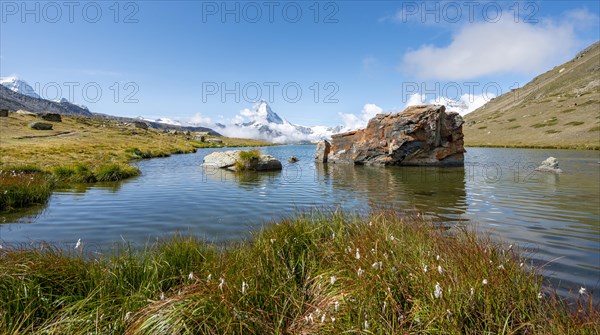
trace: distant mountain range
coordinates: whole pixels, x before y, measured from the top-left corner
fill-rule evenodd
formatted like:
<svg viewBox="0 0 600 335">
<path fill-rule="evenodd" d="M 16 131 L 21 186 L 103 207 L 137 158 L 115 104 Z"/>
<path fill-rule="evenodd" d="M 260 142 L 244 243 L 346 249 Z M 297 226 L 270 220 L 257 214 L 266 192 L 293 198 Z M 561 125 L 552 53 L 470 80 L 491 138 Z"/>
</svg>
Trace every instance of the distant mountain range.
<svg viewBox="0 0 600 335">
<path fill-rule="evenodd" d="M 240 116 L 244 117 L 245 121 L 233 122 L 227 125 L 220 123 L 216 123 L 208 125 L 189 122 L 184 122 L 167 118 L 150 119 L 142 118 L 147 121 L 183 126 L 197 126 L 202 125 L 212 127 L 227 136 L 234 137 L 240 137 L 266 140 L 276 143 L 304 143 L 313 142 L 328 138 L 333 134 L 348 130 L 341 126 L 334 127 L 320 126 L 304 126 L 295 124 L 290 122 L 273 111 L 266 101 L 261 100 L 251 108 L 242 111 Z"/>
<path fill-rule="evenodd" d="M 141 118 L 131 118 L 115 116 L 98 113 L 92 113 L 87 107 L 74 104 L 63 98 L 58 101 L 54 101 L 42 99 L 27 82 L 13 77 L 8 78 L 0 78 L 0 109 L 7 109 L 14 112 L 21 110 L 36 113 L 50 112 L 65 115 L 90 117 L 106 119 L 129 123 L 139 120 Z M 178 125 L 172 125 L 167 123 L 146 121 L 152 128 L 161 129 L 172 129 L 187 130 L 201 132 L 207 132 L 212 135 L 221 135 L 212 129 L 206 127 Z"/>
</svg>

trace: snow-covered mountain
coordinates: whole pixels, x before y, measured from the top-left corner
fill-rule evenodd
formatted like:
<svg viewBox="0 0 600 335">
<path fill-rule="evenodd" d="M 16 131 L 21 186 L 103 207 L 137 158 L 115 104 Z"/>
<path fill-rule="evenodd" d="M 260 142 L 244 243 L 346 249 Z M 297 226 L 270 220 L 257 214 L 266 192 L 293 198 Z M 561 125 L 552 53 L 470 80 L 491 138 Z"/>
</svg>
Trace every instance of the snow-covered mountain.
<svg viewBox="0 0 600 335">
<path fill-rule="evenodd" d="M 34 88 L 29 85 L 26 81 L 13 76 L 10 77 L 0 77 L 0 85 L 1 85 L 17 93 L 37 99 L 45 99 L 39 95 L 35 92 Z M 76 106 L 84 109 L 89 111 L 88 107 L 84 105 L 73 103 L 64 97 L 53 101 L 60 104 L 67 106 L 67 108 L 70 108 L 70 105 Z"/>
<path fill-rule="evenodd" d="M 225 122 L 226 124 L 215 122 L 205 117 L 194 117 L 186 121 L 163 117 L 156 119 L 151 119 L 140 117 L 143 120 L 165 124 L 181 126 L 200 126 L 213 128 L 225 136 L 234 137 L 260 139 L 276 143 L 300 143 L 313 142 L 329 138 L 334 134 L 348 129 L 342 126 L 333 127 L 321 126 L 304 126 L 295 124 L 290 122 L 273 111 L 266 101 L 262 100 L 250 108 L 243 109 L 231 122 Z"/>
<path fill-rule="evenodd" d="M 229 132 L 234 133 L 241 132 L 247 136 L 250 135 L 254 138 L 268 140 L 277 143 L 289 143 L 312 142 L 328 138 L 333 134 L 341 131 L 343 127 L 305 126 L 294 124 L 283 118 L 273 111 L 266 101 L 262 100 L 250 109 L 245 109 L 240 112 L 240 116 L 248 121 L 235 123 L 229 126 L 226 126 L 220 131 L 226 134 Z"/>
<path fill-rule="evenodd" d="M 17 77 L 12 76 L 10 77 L 0 77 L 0 84 L 6 87 L 15 92 L 28 96 L 39 99 L 41 98 L 29 84 L 25 81 L 17 78 Z"/>
</svg>

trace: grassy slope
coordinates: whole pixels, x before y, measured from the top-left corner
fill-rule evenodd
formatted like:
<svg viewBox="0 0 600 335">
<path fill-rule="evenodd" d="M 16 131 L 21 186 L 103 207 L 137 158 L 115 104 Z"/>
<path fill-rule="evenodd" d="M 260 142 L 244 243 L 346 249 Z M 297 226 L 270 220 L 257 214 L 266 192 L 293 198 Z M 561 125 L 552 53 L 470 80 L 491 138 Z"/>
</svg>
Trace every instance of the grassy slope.
<svg viewBox="0 0 600 335">
<path fill-rule="evenodd" d="M 591 149 L 600 149 L 600 44 L 597 43 L 588 49 L 583 57 L 576 58 L 537 77 L 525 86 L 500 96 L 465 117 L 465 145 L 470 146 L 499 146 L 544 147 Z"/>
<path fill-rule="evenodd" d="M 8 118 L 0 118 L 0 167 L 17 165 L 34 164 L 44 169 L 59 165 L 69 165 L 77 163 L 82 163 L 91 165 L 115 163 L 127 164 L 132 158 L 131 149 L 136 148 L 145 153 L 149 152 L 154 156 L 163 156 L 175 153 L 193 152 L 196 148 L 216 146 L 215 145 L 186 139 L 185 135 L 168 135 L 152 129 L 147 131 L 135 128 L 111 121 L 90 118 L 72 117 L 63 117 L 63 123 L 53 123 L 54 129 L 50 131 L 40 131 L 29 129 L 27 125 L 32 121 L 41 121 L 32 116 L 22 115 L 11 113 Z M 221 138 L 224 142 L 224 146 L 257 146 L 270 145 L 270 143 L 256 140 Z"/>
<path fill-rule="evenodd" d="M 321 334 L 596 334 L 600 331 L 598 314 L 588 295 L 577 295 L 577 309 L 569 310 L 565 303 L 542 291 L 540 275 L 534 270 L 527 270 L 517 249 L 496 244 L 471 232 L 458 229 L 442 231 L 419 219 L 400 219 L 391 213 L 378 213 L 365 218 L 319 213 L 296 216 L 256 233 L 253 239 L 221 248 L 192 238 L 175 237 L 139 251 L 123 246 L 104 256 L 85 248 L 85 240 L 79 248 L 63 251 L 50 247 L 4 247 L 0 253 L 0 333 L 6 334 Z"/>
<path fill-rule="evenodd" d="M 12 209 L 45 202 L 55 186 L 74 183 L 86 183 L 100 181 L 116 181 L 138 175 L 140 171 L 127 163 L 135 159 L 168 156 L 172 154 L 194 152 L 196 148 L 226 146 L 256 146 L 271 145 L 267 142 L 247 139 L 221 138 L 223 144 L 205 143 L 186 138 L 184 134 L 176 135 L 165 134 L 155 130 L 141 130 L 113 121 L 79 117 L 63 117 L 63 122 L 53 123 L 54 129 L 50 131 L 36 131 L 27 127 L 30 122 L 39 120 L 32 116 L 11 113 L 8 118 L 0 117 L 0 211 Z"/>
</svg>

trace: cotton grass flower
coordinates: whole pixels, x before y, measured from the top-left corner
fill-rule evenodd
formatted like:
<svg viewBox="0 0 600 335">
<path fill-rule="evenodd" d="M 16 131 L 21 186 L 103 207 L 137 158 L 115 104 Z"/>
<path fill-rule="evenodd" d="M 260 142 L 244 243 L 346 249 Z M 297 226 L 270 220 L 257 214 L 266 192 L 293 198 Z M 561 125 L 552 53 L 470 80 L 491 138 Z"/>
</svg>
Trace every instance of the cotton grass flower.
<svg viewBox="0 0 600 335">
<path fill-rule="evenodd" d="M 248 284 L 244 281 L 243 280 L 241 288 L 242 294 L 245 294 L 248 287 Z"/>
<path fill-rule="evenodd" d="M 339 307 L 340 305 L 339 301 L 335 301 L 334 304 L 334 311 L 337 312 L 339 311 Z"/>
<path fill-rule="evenodd" d="M 427 265 L 423 265 L 423 272 L 426 273 L 427 273 L 428 269 L 428 266 Z"/>
<path fill-rule="evenodd" d="M 225 283 L 224 277 L 223 279 L 221 276 L 220 281 L 220 282 L 218 286 L 219 290 L 223 291 L 223 287 Z"/>
<path fill-rule="evenodd" d="M 587 294 L 586 289 L 587 288 L 581 287 L 578 292 L 580 294 L 578 295 L 583 295 Z"/>
<path fill-rule="evenodd" d="M 190 281 L 194 279 L 194 275 L 193 272 L 190 272 L 188 275 L 188 280 L 190 280 Z"/>
<path fill-rule="evenodd" d="M 543 297 L 543 295 L 540 291 L 537 296 L 538 299 L 542 299 Z"/>
<path fill-rule="evenodd" d="M 358 247 L 356 250 L 356 251 L 355 257 L 358 261 L 361 257 Z"/>
<path fill-rule="evenodd" d="M 359 267 L 359 269 L 357 271 L 357 275 L 360 277 L 363 275 L 364 271 L 363 269 Z"/>
<path fill-rule="evenodd" d="M 441 265 L 438 265 L 437 270 L 439 273 L 439 274 L 443 274 L 443 270 Z"/>
<path fill-rule="evenodd" d="M 82 245 L 80 237 L 77 241 L 75 246 L 74 249 L 76 249 L 76 250 L 81 248 Z"/>
<path fill-rule="evenodd" d="M 487 285 L 488 284 L 488 280 L 487 279 L 483 279 L 482 282 L 483 285 Z"/>
<path fill-rule="evenodd" d="M 378 262 L 374 262 L 371 266 L 373 269 L 380 270 L 382 269 L 382 262 L 380 261 Z"/>
<path fill-rule="evenodd" d="M 436 282 L 435 290 L 434 291 L 434 295 L 436 299 L 438 299 L 442 297 L 442 290 L 440 284 Z"/>
<path fill-rule="evenodd" d="M 330 279 L 330 285 L 334 285 L 337 279 L 336 276 L 331 276 Z"/>
</svg>

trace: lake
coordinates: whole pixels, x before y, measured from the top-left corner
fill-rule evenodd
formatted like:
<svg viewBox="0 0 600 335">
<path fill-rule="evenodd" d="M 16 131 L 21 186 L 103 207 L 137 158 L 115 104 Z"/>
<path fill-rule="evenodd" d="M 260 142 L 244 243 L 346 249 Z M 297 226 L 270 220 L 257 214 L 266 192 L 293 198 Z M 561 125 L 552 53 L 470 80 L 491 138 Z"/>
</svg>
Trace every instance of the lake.
<svg viewBox="0 0 600 335">
<path fill-rule="evenodd" d="M 260 149 L 280 159 L 285 166 L 282 172 L 237 175 L 226 170 L 204 169 L 201 165 L 204 156 L 218 149 L 200 149 L 197 153 L 142 161 L 135 163 L 142 170 L 142 176 L 118 183 L 87 185 L 55 192 L 46 204 L 15 213 L 0 215 L 0 240 L 2 244 L 34 244 L 45 240 L 71 249 L 80 238 L 88 250 L 109 249 L 114 243 L 131 242 L 135 245 L 142 245 L 158 237 L 177 232 L 196 234 L 218 242 L 248 237 L 248 232 L 274 220 L 291 215 L 296 211 L 340 208 L 360 212 L 383 208 L 410 214 L 418 212 L 439 224 L 474 226 L 498 239 L 520 247 L 533 265 L 544 266 L 545 274 L 563 295 L 582 286 L 598 297 L 600 284 L 600 151 L 480 148 L 467 148 L 464 168 L 395 167 L 383 168 L 313 163 L 314 145 L 268 147 Z M 534 169 L 549 156 L 556 157 L 565 173 L 558 175 L 538 172 Z M 301 159 L 297 164 L 287 164 L 287 158 L 293 155 Z"/>
</svg>

